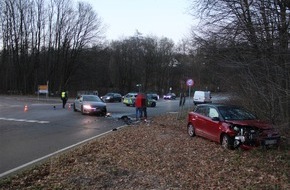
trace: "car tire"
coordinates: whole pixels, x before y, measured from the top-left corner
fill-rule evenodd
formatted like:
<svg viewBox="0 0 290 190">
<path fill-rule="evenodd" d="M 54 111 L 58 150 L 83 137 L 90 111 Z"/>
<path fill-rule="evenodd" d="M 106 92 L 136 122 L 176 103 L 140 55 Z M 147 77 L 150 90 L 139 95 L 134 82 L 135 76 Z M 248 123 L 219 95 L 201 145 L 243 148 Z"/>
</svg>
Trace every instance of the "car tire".
<svg viewBox="0 0 290 190">
<path fill-rule="evenodd" d="M 74 112 L 77 112 L 77 110 L 75 106 L 75 103 L 73 107 Z"/>
<path fill-rule="evenodd" d="M 187 132 L 190 137 L 194 137 L 196 134 L 195 133 L 195 129 L 193 125 L 192 124 L 188 124 L 187 128 Z"/>
<path fill-rule="evenodd" d="M 225 134 L 224 134 L 221 139 L 221 146 L 226 149 L 231 149 L 229 150 L 233 149 L 233 140 L 229 135 Z"/>
<path fill-rule="evenodd" d="M 154 102 L 152 102 L 151 107 L 156 107 L 156 103 Z"/>
</svg>

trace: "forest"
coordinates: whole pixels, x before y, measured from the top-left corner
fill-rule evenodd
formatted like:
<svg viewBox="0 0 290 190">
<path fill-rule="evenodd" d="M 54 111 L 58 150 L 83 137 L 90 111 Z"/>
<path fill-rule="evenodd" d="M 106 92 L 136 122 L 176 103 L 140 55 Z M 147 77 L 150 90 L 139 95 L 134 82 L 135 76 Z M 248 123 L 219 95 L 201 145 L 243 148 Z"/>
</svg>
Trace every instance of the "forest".
<svg viewBox="0 0 290 190">
<path fill-rule="evenodd" d="M 290 54 L 289 50 L 290 28 L 290 0 L 193 0 L 190 8 L 190 14 L 195 18 L 199 18 L 200 22 L 197 26 L 192 27 L 191 36 L 176 44 L 169 38 L 142 35 L 142 31 L 136 31 L 135 35 L 122 39 L 111 41 L 105 41 L 105 29 L 99 14 L 95 12 L 90 4 L 68 0 L 1 0 L 0 5 L 0 68 L 0 94 L 14 94 L 31 95 L 37 93 L 39 85 L 48 84 L 50 96 L 55 96 L 62 90 L 67 90 L 70 96 L 74 96 L 79 90 L 98 90 L 100 94 L 113 91 L 123 94 L 137 90 L 136 85 L 141 83 L 143 92 L 155 92 L 161 95 L 171 90 L 177 94 L 187 92 L 186 79 L 194 79 L 194 86 L 192 90 L 205 90 L 227 92 L 233 93 L 244 101 L 241 102 L 263 117 L 267 118 L 274 122 L 290 122 Z"/>
</svg>

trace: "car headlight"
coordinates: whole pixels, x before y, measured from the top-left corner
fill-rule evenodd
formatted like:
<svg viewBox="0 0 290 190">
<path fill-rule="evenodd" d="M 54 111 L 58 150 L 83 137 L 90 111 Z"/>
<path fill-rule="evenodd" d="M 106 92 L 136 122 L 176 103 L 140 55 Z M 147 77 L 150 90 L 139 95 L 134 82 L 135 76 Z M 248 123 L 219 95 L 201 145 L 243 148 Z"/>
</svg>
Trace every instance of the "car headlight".
<svg viewBox="0 0 290 190">
<path fill-rule="evenodd" d="M 111 99 L 111 97 L 106 97 L 107 100 Z"/>
<path fill-rule="evenodd" d="M 93 108 L 89 105 L 84 105 L 84 107 L 83 105 L 84 109 L 89 109 Z"/>
</svg>

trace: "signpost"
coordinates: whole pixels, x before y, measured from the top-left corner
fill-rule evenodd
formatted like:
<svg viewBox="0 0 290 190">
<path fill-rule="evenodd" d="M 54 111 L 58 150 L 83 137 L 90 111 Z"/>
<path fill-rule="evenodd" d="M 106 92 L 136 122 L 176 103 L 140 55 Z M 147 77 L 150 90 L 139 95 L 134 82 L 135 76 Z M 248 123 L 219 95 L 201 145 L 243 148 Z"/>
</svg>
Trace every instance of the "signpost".
<svg viewBox="0 0 290 190">
<path fill-rule="evenodd" d="M 49 94 L 48 87 L 49 82 L 47 80 L 47 84 L 45 85 L 38 85 L 38 98 L 39 100 L 39 95 L 42 94 L 46 94 L 46 99 L 48 96 L 48 92 Z"/>
<path fill-rule="evenodd" d="M 141 84 L 137 84 L 136 87 L 138 87 L 139 94 L 141 91 L 141 87 L 142 85 Z"/>
<path fill-rule="evenodd" d="M 183 108 L 185 103 L 186 97 L 186 93 L 182 93 L 180 96 L 180 103 L 179 101 L 180 110 L 178 115 L 177 118 L 178 119 L 180 118 L 183 112 Z M 190 96 L 191 86 L 195 85 L 194 84 L 194 81 L 191 79 L 187 79 L 186 84 L 189 88 L 189 108 L 190 106 Z"/>
<path fill-rule="evenodd" d="M 194 81 L 192 79 L 188 79 L 186 82 L 186 84 L 189 88 L 189 104 L 190 102 L 190 96 L 191 86 L 195 85 L 194 84 Z"/>
<path fill-rule="evenodd" d="M 39 85 L 38 88 L 38 93 L 43 94 L 47 94 L 48 92 L 48 86 L 46 85 Z"/>
</svg>

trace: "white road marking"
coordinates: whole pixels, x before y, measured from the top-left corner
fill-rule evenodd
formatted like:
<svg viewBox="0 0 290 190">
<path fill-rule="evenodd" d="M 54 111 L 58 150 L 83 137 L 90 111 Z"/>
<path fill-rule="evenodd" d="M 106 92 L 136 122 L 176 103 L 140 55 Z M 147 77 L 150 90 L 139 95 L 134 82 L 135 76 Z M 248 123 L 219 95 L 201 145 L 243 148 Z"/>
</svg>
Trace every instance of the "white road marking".
<svg viewBox="0 0 290 190">
<path fill-rule="evenodd" d="M 48 121 L 34 120 L 21 119 L 11 118 L 0 118 L 0 120 L 9 121 L 14 121 L 23 122 L 34 123 L 38 123 L 42 124 L 51 123 Z"/>
<path fill-rule="evenodd" d="M 113 132 L 113 130 L 109 130 L 111 131 L 108 131 L 98 135 L 92 137 L 84 140 L 80 142 L 76 143 L 72 145 L 56 151 L 47 155 L 31 161 L 27 163 L 15 168 L 10 170 L 3 173 L 0 173 L 0 178 L 4 177 L 5 176 L 9 175 L 21 169 L 23 169 L 31 165 L 38 163 L 51 157 L 61 153 L 78 146 L 82 144 L 84 144 L 99 137 L 103 136 L 112 132 Z M 127 126 L 128 125 L 124 125 L 116 128 L 117 130 Z"/>
</svg>

